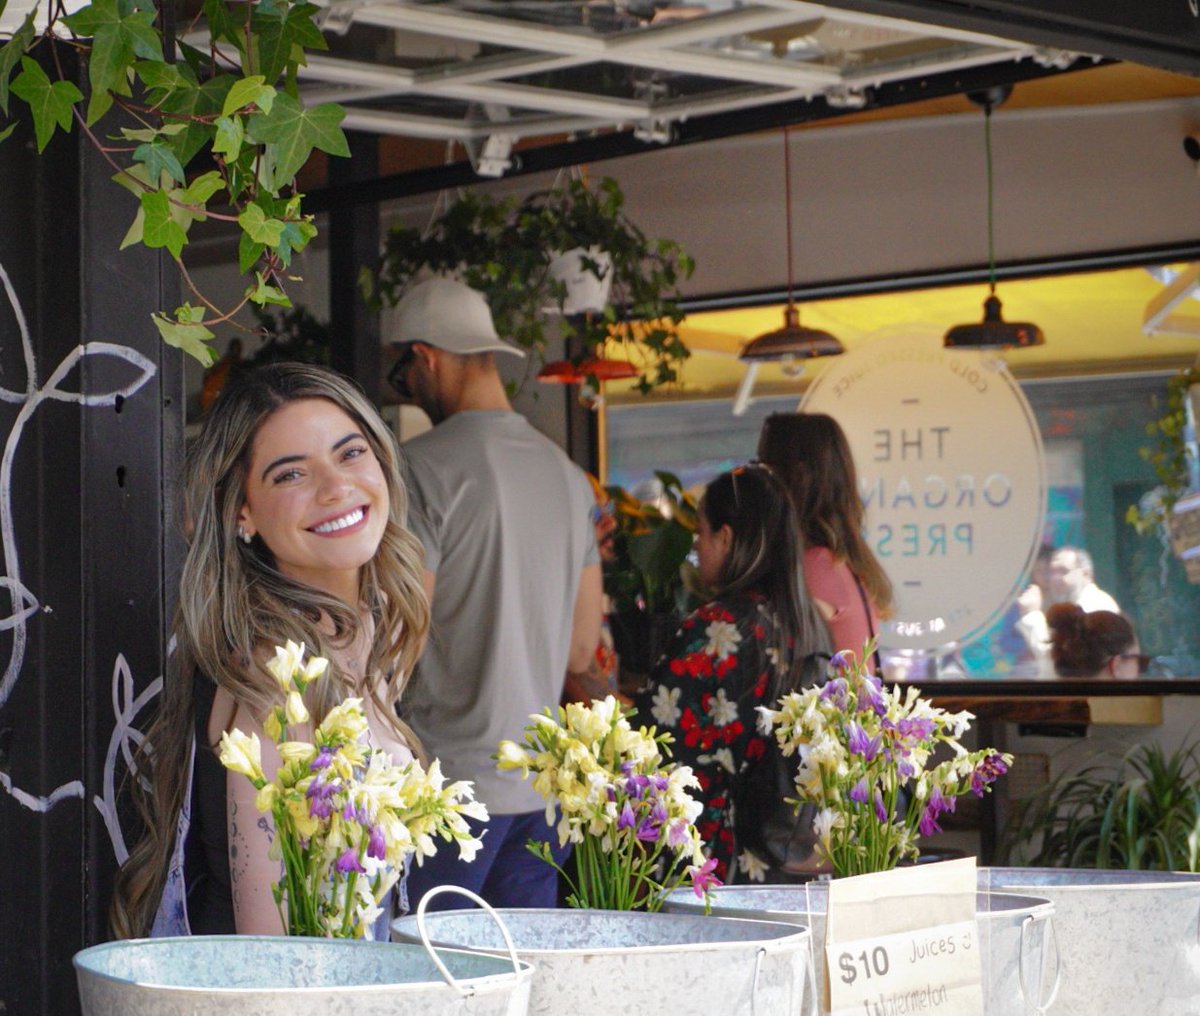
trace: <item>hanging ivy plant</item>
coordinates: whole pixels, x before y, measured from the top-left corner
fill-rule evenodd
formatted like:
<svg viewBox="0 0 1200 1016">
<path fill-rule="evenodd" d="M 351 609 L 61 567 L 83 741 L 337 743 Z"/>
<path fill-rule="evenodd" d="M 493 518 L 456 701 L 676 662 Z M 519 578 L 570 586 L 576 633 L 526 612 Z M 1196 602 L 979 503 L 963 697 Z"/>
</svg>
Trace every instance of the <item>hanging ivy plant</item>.
<svg viewBox="0 0 1200 1016">
<path fill-rule="evenodd" d="M 114 169 L 114 181 L 131 194 L 130 226 L 120 248 L 136 244 L 167 251 L 180 268 L 190 298 L 178 308 L 153 315 L 162 339 L 208 365 L 214 360 L 211 325 L 229 321 L 247 305 L 291 307 L 285 288 L 294 256 L 317 235 L 311 216 L 303 214 L 294 179 L 315 148 L 337 157 L 350 155 L 341 125 L 345 110 L 332 103 L 306 108 L 299 99 L 296 76 L 307 51 L 327 48 L 315 19 L 320 9 L 312 3 L 272 0 L 244 3 L 204 0 L 201 12 L 164 46 L 162 15 L 149 0 L 96 0 L 68 15 L 60 0 L 51 0 L 47 25 L 38 32 L 33 10 L 0 47 L 0 142 L 12 135 L 27 116 L 40 154 L 58 133 L 80 129 Z M 211 218 L 237 224 L 240 230 L 238 262 L 249 283 L 233 307 L 219 308 L 195 288 L 183 258 L 192 224 Z M 86 98 L 64 70 L 64 50 L 74 50 L 86 63 L 90 95 Z"/>
<path fill-rule="evenodd" d="M 1187 401 L 1189 387 L 1200 382 L 1200 366 L 1192 366 L 1179 372 L 1168 381 L 1163 415 L 1146 425 L 1146 433 L 1153 441 L 1139 450 L 1142 458 L 1152 466 L 1160 486 L 1139 505 L 1129 506 L 1125 520 L 1143 534 L 1157 530 L 1171 520 L 1174 504 L 1190 489 L 1187 442 Z"/>
<path fill-rule="evenodd" d="M 649 239 L 624 211 L 624 196 L 616 180 L 604 178 L 593 188 L 576 179 L 522 199 L 465 193 L 424 231 L 397 226 L 388 234 L 376 290 L 365 280 L 366 295 L 378 304 L 393 306 L 411 284 L 426 273 L 451 274 L 486 295 L 498 333 L 530 351 L 542 362 L 551 337 L 578 338 L 577 365 L 599 355 L 608 342 L 633 361 L 639 372 L 634 384 L 643 393 L 678 380 L 680 364 L 690 355 L 677 330 L 684 316 L 678 305 L 680 283 L 691 275 L 695 264 L 675 241 Z M 611 296 L 603 309 L 593 314 L 566 314 L 567 288 L 550 271 L 555 256 L 573 248 L 593 248 L 609 254 L 611 266 L 584 257 L 581 268 L 599 279 L 611 272 Z"/>
</svg>

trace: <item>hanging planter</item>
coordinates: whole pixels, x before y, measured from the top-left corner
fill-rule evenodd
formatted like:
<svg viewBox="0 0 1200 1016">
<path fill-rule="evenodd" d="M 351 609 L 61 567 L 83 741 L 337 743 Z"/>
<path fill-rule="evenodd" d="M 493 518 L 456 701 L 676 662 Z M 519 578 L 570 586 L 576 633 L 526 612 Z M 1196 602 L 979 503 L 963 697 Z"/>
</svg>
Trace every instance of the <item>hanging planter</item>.
<svg viewBox="0 0 1200 1016">
<path fill-rule="evenodd" d="M 568 316 L 579 314 L 600 314 L 608 304 L 613 282 L 612 256 L 598 246 L 576 247 L 554 256 L 552 251 L 548 267 L 548 274 L 553 283 L 563 287 L 564 293 L 561 305 L 551 304 L 545 308 L 547 313 L 561 313 Z"/>
<path fill-rule="evenodd" d="M 635 366 L 634 386 L 643 393 L 679 380 L 679 366 L 690 354 L 677 333 L 683 315 L 678 306 L 679 284 L 693 272 L 694 262 L 673 241 L 649 239 L 623 211 L 624 197 L 616 181 L 605 178 L 593 189 L 577 179 L 520 200 L 470 192 L 457 200 L 423 232 L 410 228 L 394 228 L 388 235 L 374 297 L 377 306 L 394 307 L 410 284 L 430 273 L 452 275 L 486 296 L 499 334 L 532 353 L 532 364 L 543 363 L 551 339 L 562 339 L 579 354 L 572 358 L 577 369 L 586 360 L 601 360 L 603 349 L 615 347 Z"/>
</svg>

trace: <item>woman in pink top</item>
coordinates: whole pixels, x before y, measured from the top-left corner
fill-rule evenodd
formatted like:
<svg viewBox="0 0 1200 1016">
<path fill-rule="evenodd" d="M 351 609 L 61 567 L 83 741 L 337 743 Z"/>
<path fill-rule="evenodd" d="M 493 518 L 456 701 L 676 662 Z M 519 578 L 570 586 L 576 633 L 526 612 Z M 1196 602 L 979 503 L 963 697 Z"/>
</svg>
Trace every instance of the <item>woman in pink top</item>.
<svg viewBox="0 0 1200 1016">
<path fill-rule="evenodd" d="M 795 503 L 804 550 L 803 563 L 809 593 L 827 621 L 834 649 L 860 650 L 866 640 L 878 634 L 879 619 L 890 615 L 893 596 L 891 583 L 863 536 L 864 509 L 859 497 L 855 466 L 844 432 L 833 418 L 825 414 L 779 413 L 766 418 L 760 437 L 757 456 L 783 480 Z"/>
</svg>

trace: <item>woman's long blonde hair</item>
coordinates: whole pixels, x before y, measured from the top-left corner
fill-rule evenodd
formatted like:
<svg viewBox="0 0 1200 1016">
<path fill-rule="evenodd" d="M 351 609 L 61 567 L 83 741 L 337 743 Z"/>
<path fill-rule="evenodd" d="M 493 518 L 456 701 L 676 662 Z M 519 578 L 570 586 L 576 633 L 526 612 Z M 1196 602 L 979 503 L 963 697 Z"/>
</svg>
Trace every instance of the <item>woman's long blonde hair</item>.
<svg viewBox="0 0 1200 1016">
<path fill-rule="evenodd" d="M 370 402 L 351 382 L 324 368 L 300 364 L 272 364 L 233 376 L 205 417 L 186 459 L 183 499 L 184 524 L 188 539 L 175 626 L 176 643 L 156 717 L 135 761 L 134 797 L 147 829 L 117 876 L 111 915 L 114 934 L 121 938 L 148 934 L 158 905 L 188 780 L 187 768 L 196 725 L 194 680 L 212 680 L 253 716 L 262 718 L 277 701 L 277 685 L 262 665 L 272 647 L 290 639 L 331 660 L 328 677 L 309 686 L 305 700 L 316 724 L 347 695 L 363 693 L 352 677 L 337 668 L 337 650 L 353 643 L 361 630 L 360 609 L 370 612 L 375 628 L 365 671 L 370 694 L 379 712 L 416 751 L 416 739 L 395 712 L 429 623 L 429 608 L 423 585 L 423 553 L 419 541 L 406 529 L 407 505 L 395 439 Z M 246 478 L 254 440 L 262 424 L 281 406 L 300 399 L 326 399 L 347 413 L 360 427 L 386 478 L 390 502 L 389 517 L 376 556 L 361 569 L 360 604 L 350 604 L 284 576 L 261 537 L 248 544 L 238 539 L 238 514 L 245 501 Z"/>
</svg>

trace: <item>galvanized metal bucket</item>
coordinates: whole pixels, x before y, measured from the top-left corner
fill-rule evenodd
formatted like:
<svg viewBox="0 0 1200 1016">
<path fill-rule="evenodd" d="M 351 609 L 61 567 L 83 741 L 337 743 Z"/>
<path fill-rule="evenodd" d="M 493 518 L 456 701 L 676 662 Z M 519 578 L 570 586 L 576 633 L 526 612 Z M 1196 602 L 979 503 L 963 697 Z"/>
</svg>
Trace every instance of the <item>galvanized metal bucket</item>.
<svg viewBox="0 0 1200 1016">
<path fill-rule="evenodd" d="M 1050 920 L 1054 910 L 1049 900 L 1021 895 L 977 892 L 976 912 L 979 930 L 985 1010 L 986 1016 L 1038 1016 L 1050 1010 L 1057 985 L 1057 959 L 1051 948 Z M 813 882 L 803 885 L 722 886 L 712 891 L 712 914 L 781 921 L 795 920 L 811 929 L 816 982 L 823 992 L 826 978 L 825 946 L 828 883 Z M 703 905 L 692 893 L 675 891 L 666 898 L 664 911 L 695 914 L 703 912 Z"/>
<path fill-rule="evenodd" d="M 807 929 L 786 923 L 673 914 L 562 909 L 499 909 L 499 915 L 512 936 L 518 955 L 535 966 L 529 1013 L 581 1016 L 610 1016 L 614 1012 L 707 1016 L 764 1016 L 815 1012 L 815 995 L 811 987 L 810 938 Z M 424 914 L 425 931 L 434 942 L 478 950 L 501 950 L 505 947 L 496 926 L 480 911 L 462 910 Z M 421 933 L 417 918 L 408 917 L 392 922 L 394 941 L 419 942 Z"/>
<path fill-rule="evenodd" d="M 315 1011 L 325 1016 L 427 1016 L 432 1013 L 460 1016 L 523 1016 L 527 1014 L 532 970 L 517 958 L 449 949 L 438 954 L 428 947 L 352 940 L 270 936 L 230 935 L 118 941 L 83 949 L 74 958 L 83 1016 L 293 1016 Z"/>
<path fill-rule="evenodd" d="M 1200 875 L 1141 871 L 1031 868 L 979 868 L 979 888 L 1033 893 L 1054 903 L 1054 926 L 1062 957 L 1062 980 L 1054 1016 L 1200 1016 Z"/>
</svg>

